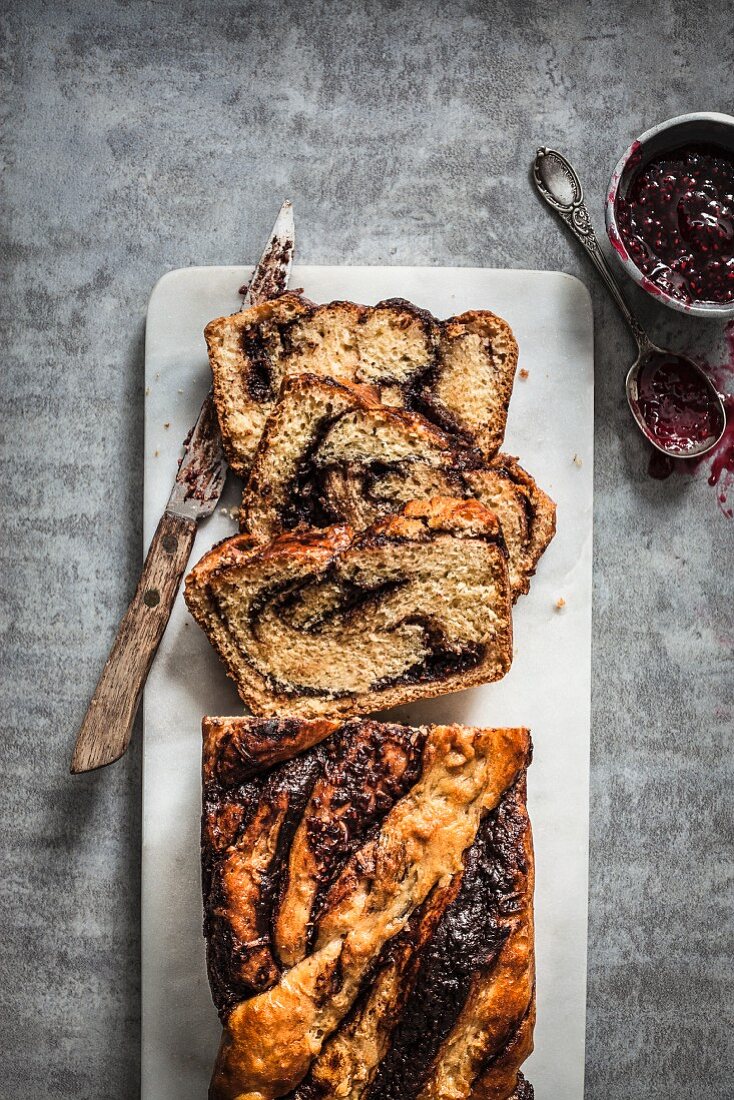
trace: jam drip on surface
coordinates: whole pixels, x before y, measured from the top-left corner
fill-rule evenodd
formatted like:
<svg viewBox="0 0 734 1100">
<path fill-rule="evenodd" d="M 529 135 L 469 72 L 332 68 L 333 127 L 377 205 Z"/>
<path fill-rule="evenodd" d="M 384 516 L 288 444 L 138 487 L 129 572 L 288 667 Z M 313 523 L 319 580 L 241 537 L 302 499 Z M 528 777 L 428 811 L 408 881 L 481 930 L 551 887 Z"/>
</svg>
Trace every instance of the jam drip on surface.
<svg viewBox="0 0 734 1100">
<path fill-rule="evenodd" d="M 729 493 L 734 483 L 734 394 L 724 399 L 727 420 L 724 433 L 712 456 L 708 454 L 702 458 L 682 459 L 673 458 L 658 451 L 651 449 L 648 466 L 648 475 L 658 480 L 664 480 L 675 471 L 694 474 L 702 462 L 711 461 L 707 480 L 709 485 L 716 488 L 718 505 L 722 513 L 729 519 L 734 518 L 734 508 L 729 502 Z"/>
<path fill-rule="evenodd" d="M 734 519 L 734 322 L 729 322 L 725 329 L 726 354 L 723 362 L 705 364 L 706 372 L 712 379 L 717 389 L 723 396 L 726 418 L 725 428 L 721 438 L 714 449 L 706 455 L 689 459 L 674 459 L 651 448 L 648 470 L 650 476 L 662 480 L 674 473 L 693 476 L 703 467 L 708 470 L 707 483 L 715 489 L 717 504 L 722 514 L 728 519 Z"/>
<path fill-rule="evenodd" d="M 661 446 L 676 451 L 683 457 L 717 435 L 720 430 L 718 410 L 707 387 L 698 374 L 686 360 L 670 355 L 653 355 L 644 364 L 638 378 L 638 391 L 637 408 L 646 425 L 649 437 Z"/>
<path fill-rule="evenodd" d="M 670 296 L 687 303 L 704 302 L 723 304 L 734 302 L 734 155 L 722 147 L 693 145 L 662 155 L 635 172 L 624 197 L 619 193 L 616 202 L 616 221 L 621 239 L 631 259 L 646 278 Z"/>
</svg>

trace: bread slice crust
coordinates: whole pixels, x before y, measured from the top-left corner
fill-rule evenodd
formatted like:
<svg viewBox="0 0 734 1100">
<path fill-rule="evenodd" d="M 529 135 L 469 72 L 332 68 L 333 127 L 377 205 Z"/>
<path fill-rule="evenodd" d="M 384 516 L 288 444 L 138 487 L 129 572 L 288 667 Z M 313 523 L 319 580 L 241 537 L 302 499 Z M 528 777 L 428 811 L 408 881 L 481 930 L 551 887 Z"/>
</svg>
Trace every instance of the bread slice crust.
<svg viewBox="0 0 734 1100">
<path fill-rule="evenodd" d="M 482 1100 L 530 1100 L 532 1091 L 519 1070 L 531 1050 L 534 1013 L 533 850 L 525 799 L 525 774 L 532 754 L 526 729 L 484 729 L 451 725 L 412 727 L 360 719 L 327 722 L 294 719 L 204 718 L 202 860 L 207 958 L 212 991 L 224 1028 L 209 1094 L 211 1100 L 337 1100 Z M 280 732 L 294 754 L 279 763 L 270 757 Z"/>
<path fill-rule="evenodd" d="M 205 333 L 213 379 L 214 396 L 227 460 L 235 472 L 246 477 L 266 421 L 286 376 L 308 372 L 373 386 L 384 403 L 423 413 L 430 421 L 477 447 L 487 457 L 494 456 L 502 442 L 518 356 L 517 344 L 508 323 L 488 311 L 470 311 L 442 322 L 404 299 L 389 299 L 369 307 L 350 302 L 334 302 L 318 305 L 295 293 L 286 293 L 274 300 L 208 323 Z"/>
</svg>

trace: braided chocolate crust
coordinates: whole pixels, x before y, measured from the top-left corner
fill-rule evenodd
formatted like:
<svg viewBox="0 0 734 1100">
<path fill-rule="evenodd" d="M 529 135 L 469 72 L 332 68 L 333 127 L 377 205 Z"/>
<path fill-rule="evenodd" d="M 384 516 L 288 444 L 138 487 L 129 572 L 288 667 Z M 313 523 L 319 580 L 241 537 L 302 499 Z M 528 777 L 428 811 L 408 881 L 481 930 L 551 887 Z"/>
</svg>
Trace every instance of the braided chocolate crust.
<svg viewBox="0 0 734 1100">
<path fill-rule="evenodd" d="M 225 1030 L 209 1093 L 211 1100 L 379 1100 L 484 1100 L 528 1100 L 533 1092 L 518 1069 L 531 1050 L 534 1013 L 532 837 L 525 807 L 525 771 L 530 761 L 530 736 L 522 729 L 486 730 L 455 726 L 410 727 L 364 720 L 346 721 L 204 719 L 202 852 L 205 917 L 210 982 Z M 273 756 L 280 730 L 294 756 L 279 763 Z"/>
<path fill-rule="evenodd" d="M 356 536 L 350 528 L 300 529 L 264 545 L 248 536 L 234 536 L 208 552 L 187 577 L 184 599 L 218 652 L 243 699 L 255 714 L 335 717 L 365 713 L 499 679 L 508 671 L 512 658 L 511 592 L 504 541 L 495 515 L 475 500 L 440 499 L 409 503 L 399 515 L 388 516 Z"/>
<path fill-rule="evenodd" d="M 345 301 L 316 305 L 295 292 L 229 316 L 215 319 L 204 329 L 213 377 L 214 398 L 227 457 L 235 473 L 247 475 L 267 418 L 276 401 L 281 384 L 287 376 L 309 372 L 372 386 L 384 403 L 422 413 L 431 422 L 478 448 L 485 457 L 494 456 L 502 442 L 518 356 L 517 345 L 508 324 L 488 311 L 471 311 L 442 322 L 403 299 L 388 299 L 371 308 Z"/>
</svg>

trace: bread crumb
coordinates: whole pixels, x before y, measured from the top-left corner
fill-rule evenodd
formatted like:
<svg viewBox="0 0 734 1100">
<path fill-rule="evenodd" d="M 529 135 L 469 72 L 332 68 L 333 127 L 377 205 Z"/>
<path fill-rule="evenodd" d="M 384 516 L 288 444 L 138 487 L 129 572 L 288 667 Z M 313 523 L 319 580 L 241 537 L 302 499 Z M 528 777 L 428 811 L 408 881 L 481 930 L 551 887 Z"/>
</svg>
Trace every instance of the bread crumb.
<svg viewBox="0 0 734 1100">
<path fill-rule="evenodd" d="M 157 446 L 154 452 L 154 457 L 158 457 L 160 453 L 160 450 Z"/>
<path fill-rule="evenodd" d="M 166 430 L 170 428 L 170 422 L 164 422 L 164 424 L 163 425 Z"/>
<path fill-rule="evenodd" d="M 579 469 L 582 465 L 582 460 L 580 456 L 576 453 L 574 453 L 573 458 L 573 462 Z"/>
<path fill-rule="evenodd" d="M 150 388 L 148 385 L 145 389 L 145 396 L 148 396 L 150 393 Z"/>
<path fill-rule="evenodd" d="M 156 381 L 160 379 L 160 372 L 156 372 L 155 377 Z"/>
<path fill-rule="evenodd" d="M 566 605 L 566 601 L 563 597 L 559 597 L 555 602 L 555 606 L 556 610 L 560 612 L 564 609 Z"/>
<path fill-rule="evenodd" d="M 527 380 L 529 376 L 529 371 L 525 368 L 521 368 L 519 371 L 519 377 L 523 380 Z"/>
<path fill-rule="evenodd" d="M 176 391 L 180 394 L 183 394 L 184 392 L 183 388 L 180 388 Z"/>
</svg>

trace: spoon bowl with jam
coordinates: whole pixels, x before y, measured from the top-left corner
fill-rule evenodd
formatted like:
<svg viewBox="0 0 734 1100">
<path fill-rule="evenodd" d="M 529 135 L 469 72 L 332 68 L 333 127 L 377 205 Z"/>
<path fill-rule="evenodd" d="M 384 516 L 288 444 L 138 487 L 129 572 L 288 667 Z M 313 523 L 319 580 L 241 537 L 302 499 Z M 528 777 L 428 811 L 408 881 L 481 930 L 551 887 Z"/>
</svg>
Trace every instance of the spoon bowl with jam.
<svg viewBox="0 0 734 1100">
<path fill-rule="evenodd" d="M 637 345 L 638 354 L 626 377 L 626 394 L 635 422 L 654 448 L 671 458 L 697 458 L 712 450 L 721 439 L 726 428 L 726 412 L 722 398 L 704 370 L 691 359 L 655 345 L 632 312 L 599 245 L 583 197 L 583 190 L 578 176 L 568 161 L 554 149 L 540 148 L 533 163 L 533 179 L 540 195 L 567 225 L 586 250 L 627 322 Z"/>
<path fill-rule="evenodd" d="M 660 349 L 648 341 L 628 373 L 626 379 L 626 392 L 629 405 L 636 422 L 650 443 L 659 451 L 673 458 L 698 458 L 714 448 L 722 438 L 726 427 L 726 413 L 722 398 L 704 371 L 689 358 Z"/>
</svg>

